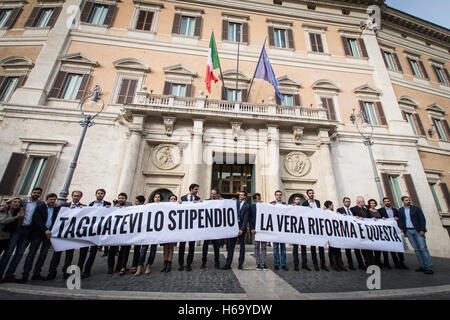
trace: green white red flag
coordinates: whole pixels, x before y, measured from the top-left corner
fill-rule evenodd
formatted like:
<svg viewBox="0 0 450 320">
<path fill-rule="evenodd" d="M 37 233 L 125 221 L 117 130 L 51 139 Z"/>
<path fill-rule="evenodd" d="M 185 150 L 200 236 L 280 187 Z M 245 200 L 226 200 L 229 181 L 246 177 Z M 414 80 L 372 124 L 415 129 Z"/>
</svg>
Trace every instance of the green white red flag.
<svg viewBox="0 0 450 320">
<path fill-rule="evenodd" d="M 213 72 L 215 69 L 220 68 L 220 64 L 216 46 L 213 33 L 211 35 L 209 46 L 208 57 L 208 61 L 206 71 L 206 75 L 205 79 L 206 87 L 209 93 L 211 93 L 211 81 L 217 82 L 219 80 L 214 76 Z"/>
</svg>

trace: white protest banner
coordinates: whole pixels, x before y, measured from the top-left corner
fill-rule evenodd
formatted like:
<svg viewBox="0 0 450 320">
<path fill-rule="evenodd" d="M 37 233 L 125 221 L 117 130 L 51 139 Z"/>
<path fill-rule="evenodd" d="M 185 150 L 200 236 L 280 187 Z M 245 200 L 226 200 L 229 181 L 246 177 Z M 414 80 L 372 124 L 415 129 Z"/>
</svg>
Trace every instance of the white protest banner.
<svg viewBox="0 0 450 320">
<path fill-rule="evenodd" d="M 264 203 L 257 203 L 257 210 L 255 232 L 256 230 L 255 241 L 261 241 L 316 246 L 324 246 L 328 245 L 338 248 L 349 248 L 398 252 L 404 252 L 404 246 L 402 241 L 401 232 L 394 219 L 379 220 L 367 219 L 359 219 L 355 217 L 345 216 L 331 211 L 300 206 L 275 205 Z"/>
<path fill-rule="evenodd" d="M 122 208 L 88 207 L 71 209 L 67 208 L 62 208 L 52 229 L 51 242 L 55 251 L 61 251 L 95 245 L 105 246 L 151 244 L 168 243 L 238 237 L 238 222 L 236 201 L 230 200 L 212 200 L 195 203 L 189 201 L 182 204 L 174 202 L 155 203 L 137 206 L 133 206 Z"/>
</svg>

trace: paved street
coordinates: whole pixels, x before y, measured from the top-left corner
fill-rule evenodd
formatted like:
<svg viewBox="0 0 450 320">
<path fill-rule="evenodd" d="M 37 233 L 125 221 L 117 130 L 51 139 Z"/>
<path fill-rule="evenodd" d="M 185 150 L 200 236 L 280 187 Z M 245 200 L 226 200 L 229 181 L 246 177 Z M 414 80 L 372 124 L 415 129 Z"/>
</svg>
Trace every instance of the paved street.
<svg viewBox="0 0 450 320">
<path fill-rule="evenodd" d="M 369 275 L 360 270 L 343 272 L 307 271 L 301 269 L 297 272 L 293 270 L 292 253 L 291 247 L 287 248 L 287 259 L 289 271 L 273 271 L 273 251 L 268 247 L 268 261 L 269 271 L 256 271 L 252 245 L 248 246 L 244 270 L 237 270 L 238 251 L 235 252 L 233 270 L 215 270 L 211 246 L 206 269 L 201 269 L 201 247 L 196 247 L 192 272 L 178 270 L 176 249 L 171 273 L 160 273 L 163 266 L 162 247 L 158 247 L 158 251 L 151 274 L 137 277 L 129 273 L 121 276 L 117 273 L 110 275 L 106 274 L 107 266 L 107 258 L 98 253 L 91 278 L 82 279 L 81 290 L 68 290 L 59 267 L 57 279 L 50 281 L 29 281 L 25 284 L 8 283 L 0 284 L 0 299 L 177 299 L 193 299 L 197 300 L 210 299 L 327 299 L 370 299 L 374 297 L 381 299 L 398 299 L 429 300 L 450 298 L 450 259 L 433 258 L 435 275 L 413 272 L 418 266 L 415 254 L 406 254 L 406 263 L 412 270 L 381 270 L 381 290 L 371 291 L 367 289 L 366 282 Z M 47 274 L 51 253 L 50 252 L 42 276 Z M 221 266 L 225 263 L 225 249 L 221 248 Z M 16 277 L 21 276 L 22 264 L 20 264 L 16 272 Z M 308 251 L 308 263 L 311 268 L 310 254 Z M 75 252 L 74 264 L 78 261 L 78 256 Z M 129 265 L 131 262 L 132 254 L 130 254 Z"/>
</svg>

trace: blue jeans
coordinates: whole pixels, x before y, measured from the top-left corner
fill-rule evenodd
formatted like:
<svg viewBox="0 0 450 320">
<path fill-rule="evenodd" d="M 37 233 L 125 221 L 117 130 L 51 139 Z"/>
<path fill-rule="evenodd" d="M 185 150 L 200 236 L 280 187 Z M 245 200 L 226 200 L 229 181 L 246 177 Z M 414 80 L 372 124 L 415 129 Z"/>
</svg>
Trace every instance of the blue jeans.
<svg viewBox="0 0 450 320">
<path fill-rule="evenodd" d="M 14 275 L 16 269 L 29 243 L 28 237 L 29 231 L 29 227 L 22 226 L 17 229 L 13 233 L 11 237 L 9 245 L 7 249 L 3 254 L 0 260 L 0 278 L 2 278 L 11 256 L 15 249 L 15 251 L 13 258 L 6 273 L 5 277 L 9 276 Z"/>
<path fill-rule="evenodd" d="M 273 251 L 274 255 L 274 265 L 278 266 L 280 265 L 279 246 L 281 249 L 281 262 L 282 266 L 286 266 L 286 248 L 284 243 L 274 243 Z"/>
<path fill-rule="evenodd" d="M 407 229 L 406 234 L 412 245 L 415 251 L 420 267 L 428 270 L 432 270 L 432 263 L 429 251 L 428 252 L 426 241 L 426 237 L 421 235 L 417 230 L 413 229 Z"/>
<path fill-rule="evenodd" d="M 29 274 L 32 268 L 34 259 L 39 247 L 41 247 L 39 255 L 37 260 L 35 266 L 33 274 L 35 276 L 40 275 L 41 270 L 46 258 L 49 249 L 51 245 L 51 241 L 46 238 L 38 238 L 31 240 L 29 251 L 24 264 L 23 271 L 23 277 L 28 277 Z"/>
</svg>

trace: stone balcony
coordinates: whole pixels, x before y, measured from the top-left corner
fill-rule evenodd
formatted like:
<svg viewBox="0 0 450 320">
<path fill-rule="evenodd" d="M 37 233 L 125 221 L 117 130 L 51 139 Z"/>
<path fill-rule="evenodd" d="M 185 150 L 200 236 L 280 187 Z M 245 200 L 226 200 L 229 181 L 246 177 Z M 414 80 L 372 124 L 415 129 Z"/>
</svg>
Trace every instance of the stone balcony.
<svg viewBox="0 0 450 320">
<path fill-rule="evenodd" d="M 338 121 L 328 120 L 325 108 L 319 108 L 295 106 L 284 106 L 273 104 L 254 103 L 208 99 L 200 97 L 196 98 L 180 97 L 169 95 L 164 95 L 152 94 L 145 92 L 138 92 L 135 97 L 134 102 L 125 106 L 125 110 L 131 114 L 160 115 L 172 115 L 181 118 L 199 118 L 210 119 L 216 121 L 245 120 L 251 122 L 259 122 L 292 123 L 310 125 L 314 127 L 320 126 L 331 127 L 335 127 Z"/>
</svg>

